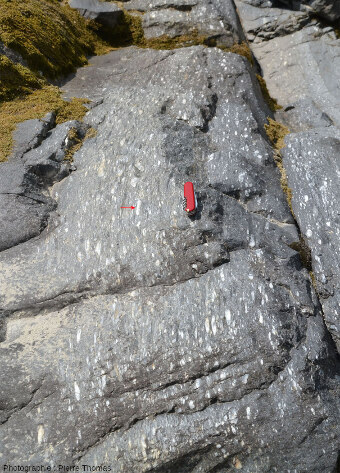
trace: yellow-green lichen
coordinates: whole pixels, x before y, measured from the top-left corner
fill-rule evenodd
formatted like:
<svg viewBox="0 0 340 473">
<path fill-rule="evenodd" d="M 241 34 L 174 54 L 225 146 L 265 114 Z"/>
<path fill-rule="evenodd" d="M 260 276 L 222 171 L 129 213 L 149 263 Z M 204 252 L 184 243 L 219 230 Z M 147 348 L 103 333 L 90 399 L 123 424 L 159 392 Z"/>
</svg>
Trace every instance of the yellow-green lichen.
<svg viewBox="0 0 340 473">
<path fill-rule="evenodd" d="M 278 104 L 277 100 L 276 99 L 271 97 L 264 79 L 261 75 L 257 74 L 256 73 L 256 77 L 259 83 L 262 93 L 264 99 L 268 106 L 269 106 L 270 110 L 274 112 L 280 109 L 282 109 L 282 106 Z"/>
<path fill-rule="evenodd" d="M 59 123 L 74 119 L 81 120 L 87 111 L 87 108 L 83 105 L 88 100 L 74 99 L 69 102 L 63 101 L 59 88 L 52 86 L 46 86 L 26 96 L 2 103 L 0 106 L 0 162 L 5 161 L 12 150 L 13 142 L 12 136 L 17 124 L 28 119 L 39 118 L 43 118 L 46 114 L 52 110 L 56 112 L 56 122 Z"/>
</svg>

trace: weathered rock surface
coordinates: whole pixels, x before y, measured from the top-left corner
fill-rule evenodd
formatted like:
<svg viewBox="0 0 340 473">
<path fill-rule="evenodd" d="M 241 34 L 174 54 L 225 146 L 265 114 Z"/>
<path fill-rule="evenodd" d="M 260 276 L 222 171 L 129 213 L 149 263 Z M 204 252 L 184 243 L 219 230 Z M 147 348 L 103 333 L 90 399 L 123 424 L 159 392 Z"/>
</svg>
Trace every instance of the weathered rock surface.
<svg viewBox="0 0 340 473">
<path fill-rule="evenodd" d="M 317 128 L 329 127 L 333 125 L 333 121 L 329 118 L 328 114 L 319 109 L 315 103 L 311 98 L 306 98 L 292 104 L 281 110 L 278 110 L 275 115 L 277 120 L 287 126 L 291 133 L 295 133 L 312 129 Z"/>
<path fill-rule="evenodd" d="M 310 297 L 302 275 L 297 270 L 294 294 L 299 303 L 290 296 L 288 279 L 279 286 L 275 273 L 283 267 L 275 255 L 267 257 L 265 250 L 233 252 L 229 263 L 200 277 L 175 286 L 141 289 L 125 295 L 96 297 L 58 312 L 38 316 L 29 323 L 24 319 L 10 321 L 3 353 L 6 369 L 17 374 L 20 390 L 13 388 L 7 392 L 7 420 L 2 429 L 2 444 L 6 445 L 15 434 L 16 442 L 5 455 L 6 461 L 24 460 L 30 451 L 30 462 L 46 461 L 95 465 L 112 465 L 113 472 L 148 471 L 233 471 L 233 465 L 242 466 L 244 471 L 287 471 L 292 468 L 302 471 L 332 471 L 336 460 L 336 443 L 337 421 L 332 410 L 331 389 L 335 368 L 321 317 L 317 312 L 311 313 Z M 298 447 L 292 448 L 291 429 Z M 28 371 L 31 376 L 28 384 L 24 376 Z"/>
<path fill-rule="evenodd" d="M 338 78 L 340 74 L 340 40 L 336 38 L 333 30 L 314 25 L 284 37 L 278 37 L 269 41 L 256 44 L 253 44 L 253 50 L 263 70 L 264 76 L 271 95 L 278 99 L 279 103 L 285 107 L 299 100 L 311 98 L 320 110 L 328 114 L 335 124 L 340 125 L 340 84 Z"/>
<path fill-rule="evenodd" d="M 336 0 L 237 0 L 237 3 L 240 2 L 256 7 L 267 8 L 284 8 L 299 11 L 304 11 L 311 15 L 317 15 L 329 21 L 333 22 L 340 18 L 340 3 Z"/>
<path fill-rule="evenodd" d="M 337 78 L 340 76 L 340 41 L 331 27 L 325 27 L 317 23 L 310 23 L 304 28 L 291 34 L 286 34 L 286 15 L 301 15 L 301 13 L 282 10 L 277 14 L 278 25 L 267 19 L 275 16 L 275 9 L 248 1 L 238 2 L 238 7 L 254 53 L 261 66 L 270 92 L 285 107 L 276 113 L 276 119 L 285 124 L 293 134 L 286 137 L 287 146 L 282 150 L 283 162 L 288 178 L 288 184 L 292 191 L 292 205 L 301 233 L 311 252 L 312 266 L 327 325 L 339 348 L 340 292 L 336 258 L 339 252 L 339 214 L 337 209 L 339 205 L 338 189 L 340 185 L 338 156 L 339 152 L 340 102 L 340 84 Z M 328 18 L 334 20 L 339 13 L 340 2 L 304 2 L 321 12 L 330 12 Z M 263 22 L 260 16 L 261 11 L 266 13 Z M 275 38 L 270 38 L 268 29 Z M 301 7 L 300 3 L 293 8 Z"/>
<path fill-rule="evenodd" d="M 44 120 L 29 120 L 19 125 L 14 135 L 15 140 L 14 157 L 1 165 L 0 182 L 0 251 L 15 246 L 40 234 L 47 225 L 49 215 L 56 207 L 55 200 L 49 195 L 48 188 L 56 182 L 60 181 L 70 173 L 74 166 L 70 162 L 64 159 L 67 152 L 74 143 L 68 137 L 71 130 L 76 130 L 79 139 L 84 138 L 87 126 L 76 121 L 71 121 L 58 126 L 51 131 L 49 131 L 54 122 L 53 114 L 49 114 Z"/>
<path fill-rule="evenodd" d="M 233 1 L 229 0 L 174 0 L 170 1 L 164 0 L 154 0 L 147 2 L 140 0 L 131 0 L 124 3 L 124 7 L 127 11 L 136 12 L 136 10 L 142 13 L 142 25 L 144 32 L 146 38 L 156 38 L 165 35 L 171 38 L 184 35 L 189 37 L 195 34 L 205 37 L 206 41 L 214 39 L 217 45 L 230 47 L 234 44 L 243 40 L 244 36 L 235 8 Z"/>
<path fill-rule="evenodd" d="M 58 203 L 57 211 L 40 237 L 3 251 L 0 260 L 0 291 L 1 313 L 9 321 L 1 348 L 1 377 L 7 380 L 2 391 L 2 462 L 111 465 L 112 472 L 230 472 L 240 468 L 246 472 L 335 472 L 339 434 L 338 380 L 339 366 L 334 344 L 324 325 L 320 306 L 307 271 L 290 245 L 300 238 L 279 183 L 280 179 L 263 127 L 269 113 L 247 59 L 215 49 L 196 47 L 170 51 L 124 49 L 93 59 L 91 67 L 81 69 L 64 88 L 65 94 L 85 96 L 95 101 L 84 122 L 98 129 L 97 137 L 87 140 L 74 156 L 77 171 L 51 187 L 51 196 Z M 197 215 L 189 219 L 180 208 L 184 181 L 195 181 L 199 207 Z M 48 138 L 31 153 L 50 148 Z M 136 205 L 136 210 L 119 209 L 126 205 Z"/>
<path fill-rule="evenodd" d="M 121 9 L 114 3 L 110 2 L 104 2 L 97 0 L 69 0 L 69 4 L 71 8 L 77 9 L 81 15 L 88 19 L 93 20 L 109 28 L 114 28 L 119 22 L 123 18 L 123 13 Z"/>
<path fill-rule="evenodd" d="M 340 3 L 336 0 L 279 0 L 279 4 L 280 3 L 290 8 L 305 10 L 313 14 L 317 14 L 322 17 L 330 21 L 334 21 L 340 18 Z"/>
<path fill-rule="evenodd" d="M 247 2 L 241 0 L 237 0 L 236 3 L 244 28 L 247 33 L 247 37 L 250 42 L 259 42 L 272 39 L 278 36 L 284 36 L 299 30 L 311 21 L 308 12 L 303 12 L 293 11 L 276 8 L 261 8 L 251 5 Z"/>
<path fill-rule="evenodd" d="M 14 144 L 12 153 L 10 158 L 22 158 L 26 152 L 39 146 L 46 137 L 47 133 L 55 126 L 55 113 L 50 112 L 42 119 L 38 119 L 26 120 L 18 125 L 13 135 Z"/>
<path fill-rule="evenodd" d="M 340 193 L 340 132 L 338 128 L 331 127 L 290 135 L 286 139 L 287 146 L 282 150 L 283 162 L 287 173 L 289 186 L 293 189 L 293 195 L 292 202 L 294 213 L 302 233 L 311 250 L 313 269 L 324 312 L 326 322 L 329 329 L 337 343 L 340 352 L 340 262 L 339 258 L 340 236 L 340 213 L 339 209 Z"/>
<path fill-rule="evenodd" d="M 285 109 L 294 106 L 296 115 L 307 116 L 306 102 L 314 102 L 313 107 L 325 114 L 336 124 L 340 125 L 340 84 L 338 80 L 340 73 L 340 41 L 332 27 L 322 25 L 315 20 L 308 20 L 308 13 L 275 8 L 268 8 L 268 4 L 242 0 L 236 2 L 243 26 L 251 43 L 253 52 L 262 69 L 263 76 L 267 84 L 270 93 Z M 280 113 L 281 120 L 285 114 Z M 273 2 L 272 6 L 280 6 Z"/>
</svg>

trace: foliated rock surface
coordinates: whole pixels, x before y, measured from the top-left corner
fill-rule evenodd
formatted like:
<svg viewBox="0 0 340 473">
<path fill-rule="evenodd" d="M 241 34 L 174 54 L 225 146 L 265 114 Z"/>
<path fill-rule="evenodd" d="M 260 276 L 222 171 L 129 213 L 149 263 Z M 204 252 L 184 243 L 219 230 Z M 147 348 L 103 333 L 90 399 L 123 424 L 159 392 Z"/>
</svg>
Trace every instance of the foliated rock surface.
<svg viewBox="0 0 340 473">
<path fill-rule="evenodd" d="M 50 196 L 49 187 L 69 175 L 74 168 L 71 162 L 66 159 L 67 153 L 75 142 L 68 136 L 73 129 L 79 141 L 84 138 L 86 131 L 89 127 L 77 121 L 70 121 L 53 128 L 55 119 L 53 114 L 49 114 L 42 120 L 28 120 L 19 125 L 14 134 L 15 146 L 10 160 L 1 165 L 0 182 L 0 219 L 1 223 L 0 232 L 0 251 L 10 248 L 39 235 L 47 225 L 50 213 L 56 209 L 56 201 Z"/>
<path fill-rule="evenodd" d="M 238 1 L 239 11 L 254 53 L 262 68 L 267 85 L 272 96 L 276 97 L 283 108 L 276 113 L 276 119 L 286 125 L 292 134 L 287 136 L 285 140 L 286 145 L 281 151 L 292 199 L 292 206 L 307 253 L 310 252 L 310 267 L 321 301 L 327 325 L 339 348 L 339 281 L 337 257 L 339 253 L 339 215 L 338 210 L 340 177 L 339 170 L 340 84 L 337 78 L 340 73 L 340 41 L 334 28 L 312 20 L 306 25 L 296 23 L 298 31 L 290 32 L 287 28 L 287 17 L 310 14 L 312 10 L 304 9 L 305 13 L 289 10 L 279 10 L 274 23 L 270 18 L 275 18 L 275 5 L 259 5 L 252 2 Z M 327 10 L 334 13 L 340 8 L 339 2 L 307 2 L 310 6 L 317 9 L 321 15 Z M 261 10 L 265 13 L 263 22 L 260 14 Z M 290 9 L 292 5 L 288 2 L 284 2 Z"/>
<path fill-rule="evenodd" d="M 241 2 L 248 5 L 259 8 L 267 9 L 276 8 L 274 7 L 283 8 L 289 10 L 306 12 L 309 16 L 314 16 L 316 15 L 331 22 L 334 22 L 340 18 L 340 5 L 338 0 L 237 0 L 237 3 Z"/>
<path fill-rule="evenodd" d="M 277 8 L 260 8 L 254 4 L 254 6 L 243 0 L 237 0 L 236 3 L 242 22 L 244 28 L 247 33 L 248 41 L 255 42 L 267 41 L 278 36 L 284 36 L 299 30 L 310 21 L 309 13 Z"/>
<path fill-rule="evenodd" d="M 319 25 L 311 25 L 297 32 L 281 37 L 277 37 L 269 41 L 253 44 L 252 49 L 261 65 L 266 82 L 272 96 L 276 98 L 281 105 L 285 107 L 297 101 L 312 98 L 320 110 L 328 114 L 335 124 L 340 125 L 340 84 L 338 80 L 340 73 L 340 42 L 332 29 L 324 28 Z"/>
<path fill-rule="evenodd" d="M 280 178 L 263 127 L 269 113 L 247 59 L 215 49 L 195 47 L 171 51 L 124 49 L 94 59 L 91 67 L 82 68 L 64 88 L 65 95 L 79 95 L 95 101 L 84 122 L 98 130 L 74 155 L 75 172 L 59 182 L 52 182 L 49 191 L 58 208 L 40 237 L 1 252 L 0 264 L 1 315 L 7 323 L 1 346 L 1 377 L 7 381 L 2 389 L 1 457 L 3 462 L 111 465 L 113 472 L 231 472 L 237 469 L 250 473 L 301 471 L 333 473 L 337 460 L 338 429 L 337 384 L 338 367 L 334 343 L 324 325 L 321 309 L 307 270 L 302 266 L 299 254 L 291 248 L 300 238 L 279 182 Z M 184 181 L 194 181 L 198 199 L 198 213 L 187 218 L 181 207 Z M 47 138 L 37 149 L 49 149 Z M 133 205 L 134 210 L 119 207 Z"/>
<path fill-rule="evenodd" d="M 229 47 L 236 43 L 240 42 L 245 38 L 232 0 L 214 0 L 210 1 L 204 0 L 175 0 L 171 1 L 163 0 L 153 0 L 149 3 L 142 0 L 131 0 L 124 3 L 124 8 L 129 12 L 135 14 L 141 14 L 142 25 L 146 39 L 167 36 L 171 38 L 182 36 L 187 36 L 189 41 L 193 35 L 197 35 L 206 41 L 214 40 L 218 46 L 225 46 Z"/>
<path fill-rule="evenodd" d="M 317 287 L 321 300 L 327 325 L 335 340 L 340 351 L 340 289 L 339 285 L 340 277 L 339 270 L 340 266 L 339 255 L 340 239 L 339 192 L 340 170 L 340 130 L 334 127 L 330 127 L 291 135 L 286 140 L 287 145 L 282 151 L 283 161 L 288 177 L 288 184 L 293 190 L 292 206 L 303 236 L 311 250 L 312 264 Z"/>
</svg>

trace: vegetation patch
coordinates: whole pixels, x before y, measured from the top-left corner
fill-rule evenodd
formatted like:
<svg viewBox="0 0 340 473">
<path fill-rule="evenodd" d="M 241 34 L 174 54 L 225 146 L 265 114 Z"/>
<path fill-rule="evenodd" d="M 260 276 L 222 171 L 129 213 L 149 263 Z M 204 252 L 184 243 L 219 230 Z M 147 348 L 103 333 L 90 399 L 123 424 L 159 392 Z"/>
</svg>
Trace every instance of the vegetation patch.
<svg viewBox="0 0 340 473">
<path fill-rule="evenodd" d="M 282 149 L 285 145 L 284 140 L 285 136 L 290 133 L 289 129 L 284 125 L 281 123 L 276 121 L 269 117 L 267 119 L 269 124 L 265 124 L 264 127 L 267 135 L 273 146 L 278 150 Z"/>
<path fill-rule="evenodd" d="M 27 68 L 19 64 L 15 64 L 6 56 L 0 54 L 0 101 L 8 100 L 12 99 L 18 95 L 23 95 L 32 91 L 32 89 L 38 89 L 42 87 L 45 81 L 38 77 Z"/>
<path fill-rule="evenodd" d="M 61 5 L 57 0 L 2 0 L 0 4 L 0 33 L 1 41 L 8 47 L 18 52 L 27 62 L 30 69 L 36 72 L 40 71 L 46 77 L 53 78 L 74 71 L 77 67 L 87 63 L 87 55 L 94 53 L 95 49 L 95 39 L 91 30 L 87 28 L 86 22 L 76 10 L 72 9 L 67 5 Z"/>
<path fill-rule="evenodd" d="M 85 140 L 93 137 L 96 136 L 97 132 L 94 128 L 89 128 L 84 137 L 82 138 L 76 128 L 71 128 L 71 129 L 68 134 L 68 138 L 70 145 L 65 155 L 64 160 L 68 161 L 73 162 L 73 157 L 76 152 L 81 148 Z"/>
<path fill-rule="evenodd" d="M 96 47 L 96 54 L 101 54 L 101 50 L 107 48 L 109 50 L 132 45 L 143 47 L 145 44 L 144 32 L 142 26 L 142 21 L 139 15 L 131 15 L 123 10 L 122 18 L 114 29 L 98 24 L 93 20 L 89 20 L 87 23 L 88 28 L 99 38 L 101 38 L 102 44 Z"/>
<path fill-rule="evenodd" d="M 276 99 L 271 97 L 264 79 L 261 75 L 257 74 L 256 73 L 256 77 L 258 81 L 265 101 L 269 107 L 272 112 L 274 112 L 280 109 L 282 109 L 282 106 L 278 104 L 277 100 Z"/>
<path fill-rule="evenodd" d="M 225 51 L 234 53 L 243 56 L 249 61 L 251 65 L 254 65 L 254 59 L 251 50 L 246 42 L 241 42 L 243 43 L 235 43 L 232 47 L 228 48 L 221 47 L 220 49 L 224 50 Z"/>
<path fill-rule="evenodd" d="M 267 135 L 276 152 L 274 155 L 274 159 L 280 171 L 281 175 L 280 183 L 282 188 L 286 195 L 287 201 L 293 216 L 294 216 L 292 205 L 292 191 L 288 184 L 287 174 L 282 162 L 282 158 L 280 154 L 280 150 L 285 146 L 284 139 L 286 135 L 290 133 L 289 129 L 283 124 L 272 119 L 268 116 L 268 124 L 265 124 L 264 127 Z"/>
<path fill-rule="evenodd" d="M 95 33 L 101 28 L 98 24 L 84 19 L 77 10 L 70 8 L 66 3 L 61 4 L 58 0 L 0 0 L 0 39 L 8 47 L 20 53 L 32 71 L 39 72 L 47 78 L 53 78 L 73 72 L 77 67 L 87 64 L 87 57 L 92 54 L 102 54 L 111 50 L 113 46 Z"/>
<path fill-rule="evenodd" d="M 11 152 L 13 144 L 13 140 L 12 135 L 18 123 L 29 119 L 42 118 L 49 112 L 53 110 L 56 112 L 56 124 L 71 120 L 82 120 L 88 109 L 83 105 L 89 100 L 77 99 L 73 99 L 69 102 L 64 101 L 61 97 L 61 93 L 56 86 L 45 86 L 24 97 L 5 102 L 0 105 L 0 162 L 5 161 Z"/>
<path fill-rule="evenodd" d="M 299 242 L 295 242 L 289 245 L 291 248 L 298 252 L 299 252 L 301 261 L 303 266 L 304 267 L 311 273 L 314 275 L 312 272 L 312 264 L 311 251 L 307 244 L 306 243 L 303 237 L 300 234 L 300 237 Z"/>
<path fill-rule="evenodd" d="M 162 50 L 168 50 L 186 47 L 199 45 L 212 46 L 216 46 L 216 40 L 209 38 L 203 35 L 199 35 L 197 31 L 193 31 L 193 33 L 186 35 L 180 35 L 173 38 L 166 35 L 163 35 L 155 38 L 145 39 L 143 47 Z"/>
</svg>

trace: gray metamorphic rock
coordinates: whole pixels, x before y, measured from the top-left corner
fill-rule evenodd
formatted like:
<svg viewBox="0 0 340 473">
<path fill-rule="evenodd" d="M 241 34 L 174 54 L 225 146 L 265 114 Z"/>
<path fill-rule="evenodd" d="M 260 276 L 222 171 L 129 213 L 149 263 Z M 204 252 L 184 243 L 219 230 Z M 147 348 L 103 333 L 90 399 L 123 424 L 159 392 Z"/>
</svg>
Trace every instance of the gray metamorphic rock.
<svg viewBox="0 0 340 473">
<path fill-rule="evenodd" d="M 305 216 L 293 192 L 294 217 L 280 184 L 280 175 L 264 127 L 271 113 L 263 99 L 252 65 L 243 57 L 214 48 L 198 46 L 169 51 L 125 48 L 91 59 L 91 67 L 82 68 L 63 86 L 64 97 L 81 96 L 93 101 L 83 123 L 70 122 L 54 127 L 53 117 L 23 125 L 31 128 L 18 137 L 12 158 L 0 167 L 18 177 L 0 181 L 0 196 L 11 194 L 28 199 L 33 191 L 47 202 L 30 233 L 12 241 L 14 229 L 0 235 L 5 245 L 0 254 L 1 380 L 0 452 L 2 464 L 110 465 L 113 473 L 231 473 L 238 470 L 248 473 L 335 473 L 338 464 L 339 428 L 339 359 L 336 347 L 336 276 L 326 268 L 337 237 L 329 234 L 328 246 L 315 273 L 317 290 L 296 249 L 302 236 L 306 236 L 314 259 L 314 247 L 318 252 L 318 233 L 308 234 L 312 212 Z M 291 136 L 283 159 L 292 188 L 296 163 L 291 151 L 300 144 L 300 136 L 317 142 L 336 132 L 314 103 L 310 127 Z M 210 6 L 225 26 L 220 38 L 243 35 L 232 3 L 212 2 L 170 2 L 168 10 L 184 12 L 192 22 L 191 12 Z M 199 202 L 196 216 L 188 217 L 182 210 L 183 183 L 193 181 Z M 90 126 L 98 131 L 73 155 L 73 165 L 65 161 L 71 128 L 83 139 Z M 333 140 L 325 151 L 318 172 L 324 173 L 330 161 L 335 168 L 336 144 Z M 307 146 L 306 157 L 295 172 L 305 177 L 310 173 Z M 328 217 L 324 199 L 316 201 L 327 228 Z M 233 12 L 236 29 L 228 28 L 226 8 Z M 324 126 L 320 132 L 309 131 L 321 119 Z M 149 13 L 167 10 L 165 1 Z M 20 231 L 21 216 L 12 224 Z M 302 122 L 296 105 L 295 123 Z M 120 207 L 134 205 L 135 210 Z"/>
</svg>

